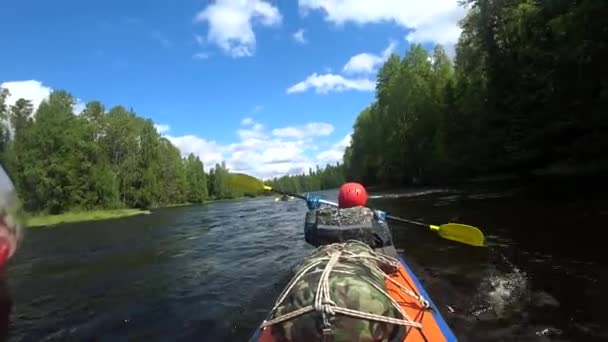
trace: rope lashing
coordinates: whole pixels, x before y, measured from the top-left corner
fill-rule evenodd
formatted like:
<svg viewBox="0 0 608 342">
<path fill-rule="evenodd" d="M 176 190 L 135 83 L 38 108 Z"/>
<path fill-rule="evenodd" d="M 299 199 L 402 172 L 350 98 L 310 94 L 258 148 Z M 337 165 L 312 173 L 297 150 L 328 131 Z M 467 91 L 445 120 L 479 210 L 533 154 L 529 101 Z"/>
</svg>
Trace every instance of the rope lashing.
<svg viewBox="0 0 608 342">
<path fill-rule="evenodd" d="M 328 316 L 339 314 L 362 319 L 398 325 L 414 327 L 420 329 L 421 324 L 412 320 L 396 301 L 384 290 L 367 277 L 363 276 L 361 278 L 389 299 L 394 308 L 398 310 L 403 319 L 384 316 L 341 307 L 332 300 L 330 292 L 329 277 L 332 272 L 353 275 L 357 274 L 349 270 L 346 264 L 341 265 L 345 270 L 333 269 L 340 261 L 355 260 L 362 262 L 375 274 L 387 279 L 394 284 L 406 294 L 418 300 L 424 308 L 430 308 L 429 303 L 426 299 L 403 286 L 393 279 L 379 267 L 378 263 L 392 267 L 397 270 L 399 266 L 399 261 L 392 257 L 374 252 L 370 247 L 360 241 L 350 240 L 345 243 L 335 244 L 328 246 L 325 255 L 317 257 L 311 261 L 309 265 L 300 269 L 281 294 L 273 307 L 272 312 L 276 312 L 277 308 L 282 304 L 293 288 L 304 276 L 322 272 L 316 287 L 315 297 L 312 304 L 263 322 L 261 328 L 284 322 L 313 311 L 321 313 L 325 331 L 329 326 Z M 369 255 L 356 254 L 345 249 L 346 244 L 358 244 L 365 247 Z M 322 270 L 311 270 L 325 262 L 326 263 Z"/>
</svg>

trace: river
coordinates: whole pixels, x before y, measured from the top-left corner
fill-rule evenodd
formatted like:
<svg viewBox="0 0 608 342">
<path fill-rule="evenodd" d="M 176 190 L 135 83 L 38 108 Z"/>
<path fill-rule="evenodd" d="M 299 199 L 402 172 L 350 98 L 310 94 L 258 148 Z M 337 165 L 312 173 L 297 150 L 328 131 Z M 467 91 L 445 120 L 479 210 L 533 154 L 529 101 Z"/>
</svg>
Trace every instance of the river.
<svg viewBox="0 0 608 342">
<path fill-rule="evenodd" d="M 303 222 L 306 206 L 301 201 L 275 202 L 269 197 L 196 206 L 156 210 L 150 215 L 90 223 L 68 224 L 57 227 L 27 230 L 23 244 L 3 276 L 0 321 L 0 329 L 5 339 L 13 341 L 106 340 L 164 340 L 245 341 L 268 312 L 275 298 L 288 281 L 293 267 L 313 249 L 303 240 Z M 602 286 L 608 284 L 608 262 L 600 231 L 608 215 L 608 207 L 602 197 L 563 198 L 555 194 L 512 187 L 507 191 L 478 186 L 430 188 L 372 194 L 371 205 L 389 210 L 394 215 L 436 223 L 455 221 L 480 226 L 487 236 L 488 248 L 475 248 L 443 240 L 419 227 L 392 225 L 396 245 L 415 271 L 461 341 L 577 341 L 608 340 L 608 295 Z M 336 191 L 325 191 L 323 197 L 335 200 Z"/>
</svg>

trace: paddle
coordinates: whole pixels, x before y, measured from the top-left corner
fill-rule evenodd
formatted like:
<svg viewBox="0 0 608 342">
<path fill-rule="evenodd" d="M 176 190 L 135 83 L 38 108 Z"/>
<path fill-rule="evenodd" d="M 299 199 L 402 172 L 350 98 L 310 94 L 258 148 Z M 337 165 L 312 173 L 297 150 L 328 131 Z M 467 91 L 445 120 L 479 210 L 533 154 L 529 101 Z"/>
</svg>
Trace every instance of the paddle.
<svg viewBox="0 0 608 342">
<path fill-rule="evenodd" d="M 239 192 L 248 193 L 258 193 L 261 191 L 269 191 L 284 195 L 295 197 L 306 200 L 306 196 L 295 194 L 274 189 L 272 187 L 268 186 L 262 181 L 252 176 L 246 174 L 238 173 L 229 173 L 228 183 L 231 188 Z"/>
<path fill-rule="evenodd" d="M 431 225 L 401 218 L 389 215 L 386 215 L 388 219 L 420 226 L 426 227 L 433 231 L 437 232 L 440 237 L 450 240 L 473 246 L 484 246 L 484 235 L 478 228 L 468 225 L 456 223 L 450 223 L 439 225 Z M 291 196 L 306 200 L 306 196 L 286 192 L 274 189 L 255 177 L 244 174 L 237 173 L 230 174 L 229 183 L 233 188 L 243 192 L 256 193 L 263 191 L 271 191 L 277 193 Z M 338 204 L 327 200 L 319 199 L 320 203 L 332 206 L 338 206 Z"/>
</svg>

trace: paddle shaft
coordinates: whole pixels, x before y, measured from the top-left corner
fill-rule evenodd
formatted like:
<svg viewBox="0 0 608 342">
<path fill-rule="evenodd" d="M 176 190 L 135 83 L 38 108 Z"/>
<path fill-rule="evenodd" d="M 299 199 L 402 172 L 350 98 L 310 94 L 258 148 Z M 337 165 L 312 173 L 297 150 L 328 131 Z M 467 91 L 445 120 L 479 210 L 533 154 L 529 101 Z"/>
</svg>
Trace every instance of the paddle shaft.
<svg viewBox="0 0 608 342">
<path fill-rule="evenodd" d="M 407 223 L 424 227 L 428 227 L 431 225 L 396 217 L 391 215 L 387 215 L 386 218 L 401 222 Z M 305 200 L 307 200 L 307 197 L 302 195 L 286 192 L 274 189 L 272 189 L 272 191 L 283 195 L 286 195 L 298 198 Z M 322 199 L 319 199 L 319 203 L 320 203 L 336 207 L 340 206 L 337 203 Z M 373 210 L 375 209 L 371 208 L 369 208 Z"/>
</svg>

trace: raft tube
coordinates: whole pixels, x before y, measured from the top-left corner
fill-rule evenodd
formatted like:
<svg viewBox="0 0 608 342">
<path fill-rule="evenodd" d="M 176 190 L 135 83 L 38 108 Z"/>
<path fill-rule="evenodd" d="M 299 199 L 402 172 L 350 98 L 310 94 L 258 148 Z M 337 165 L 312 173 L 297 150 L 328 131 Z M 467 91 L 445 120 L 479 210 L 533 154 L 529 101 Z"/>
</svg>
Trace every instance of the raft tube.
<svg viewBox="0 0 608 342">
<path fill-rule="evenodd" d="M 384 280 L 389 294 L 401 307 L 409 316 L 412 320 L 421 324 L 423 328 L 408 327 L 403 340 L 409 342 L 453 342 L 458 341 L 454 334 L 425 290 L 419 280 L 412 271 L 403 258 L 399 255 L 400 266 L 399 270 L 392 278 L 407 289 L 424 298 L 429 302 L 431 308 L 425 309 L 421 303 L 388 280 Z M 271 328 L 262 329 L 258 328 L 248 342 L 276 342 L 271 333 Z"/>
</svg>

